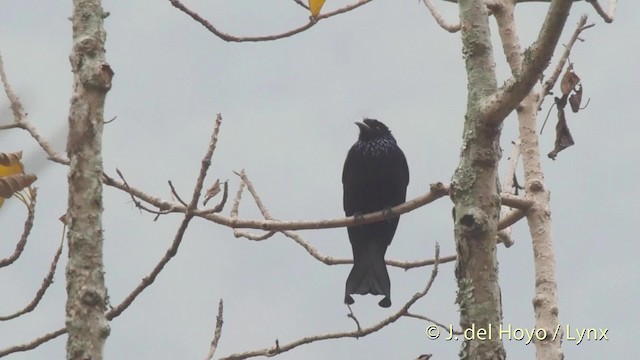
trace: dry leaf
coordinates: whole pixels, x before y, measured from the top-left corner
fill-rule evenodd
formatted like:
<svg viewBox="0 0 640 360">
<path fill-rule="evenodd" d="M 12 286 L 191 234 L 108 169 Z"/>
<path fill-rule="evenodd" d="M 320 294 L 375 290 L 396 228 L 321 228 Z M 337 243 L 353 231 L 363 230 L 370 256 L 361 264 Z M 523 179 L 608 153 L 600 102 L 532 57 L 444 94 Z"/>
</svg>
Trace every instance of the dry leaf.
<svg viewBox="0 0 640 360">
<path fill-rule="evenodd" d="M 4 198 L 8 198 L 12 196 L 15 192 L 19 191 L 31 185 L 37 178 L 34 174 L 18 174 L 14 175 L 5 176 L 0 178 L 0 196 Z"/>
<path fill-rule="evenodd" d="M 220 181 L 218 178 L 213 185 L 206 191 L 204 198 L 203 205 L 207 205 L 205 204 L 212 198 L 219 193 L 221 189 L 220 186 Z"/>
<path fill-rule="evenodd" d="M 570 146 L 574 145 L 573 139 L 567 124 L 564 112 L 564 106 L 562 107 L 558 106 L 558 122 L 556 126 L 556 137 L 555 141 L 554 148 L 548 155 L 548 157 L 554 160 L 557 156 L 559 152 Z"/>
<path fill-rule="evenodd" d="M 578 85 L 575 90 L 575 93 L 570 96 L 569 98 L 569 102 L 571 106 L 572 112 L 577 113 L 580 109 L 581 101 L 582 97 L 582 93 L 583 89 L 582 84 L 578 84 Z"/>
<path fill-rule="evenodd" d="M 577 74 L 573 70 L 573 64 L 570 64 L 564 74 L 561 81 L 561 91 L 563 95 L 567 95 L 580 83 L 580 79 Z"/>
</svg>

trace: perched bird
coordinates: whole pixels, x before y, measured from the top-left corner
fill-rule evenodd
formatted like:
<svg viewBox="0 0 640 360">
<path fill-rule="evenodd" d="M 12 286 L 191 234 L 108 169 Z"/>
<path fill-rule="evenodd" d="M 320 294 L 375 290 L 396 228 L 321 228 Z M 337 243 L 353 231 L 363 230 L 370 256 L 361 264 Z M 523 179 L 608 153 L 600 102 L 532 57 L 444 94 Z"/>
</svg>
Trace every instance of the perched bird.
<svg viewBox="0 0 640 360">
<path fill-rule="evenodd" d="M 357 216 L 376 211 L 387 210 L 406 201 L 406 187 L 409 182 L 409 172 L 406 159 L 387 126 L 377 120 L 364 118 L 363 122 L 356 122 L 360 132 L 357 142 L 351 147 L 345 160 L 342 177 L 343 187 L 343 205 L 346 216 Z M 390 281 L 384 258 L 387 248 L 393 239 L 399 220 L 398 216 L 378 222 L 348 227 L 348 233 L 353 252 L 354 264 L 346 282 L 344 303 L 349 304 L 355 303 L 350 294 L 363 294 L 385 295 L 378 305 L 385 308 L 391 306 L 390 291 Z"/>
</svg>

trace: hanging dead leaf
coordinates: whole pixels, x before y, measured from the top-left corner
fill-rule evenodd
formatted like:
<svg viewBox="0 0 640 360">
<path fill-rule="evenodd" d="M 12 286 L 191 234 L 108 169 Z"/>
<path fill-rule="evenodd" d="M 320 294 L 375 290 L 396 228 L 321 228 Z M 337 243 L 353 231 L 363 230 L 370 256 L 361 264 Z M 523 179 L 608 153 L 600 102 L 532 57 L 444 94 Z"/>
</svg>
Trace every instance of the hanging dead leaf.
<svg viewBox="0 0 640 360">
<path fill-rule="evenodd" d="M 221 189 L 220 185 L 220 181 L 218 178 L 213 185 L 206 191 L 204 198 L 203 205 L 207 205 L 205 204 L 212 198 L 219 193 Z"/>
<path fill-rule="evenodd" d="M 570 64 L 564 74 L 561 81 L 561 91 L 563 95 L 567 95 L 580 83 L 580 79 L 578 75 L 574 72 L 573 68 L 573 64 Z"/>
<path fill-rule="evenodd" d="M 309 8 L 311 12 L 313 17 L 317 17 L 319 14 L 322 7 L 325 2 L 325 0 L 310 0 L 308 1 L 309 5 Z"/>
<path fill-rule="evenodd" d="M 555 141 L 554 148 L 548 155 L 548 157 L 554 160 L 557 156 L 559 152 L 570 146 L 574 145 L 574 141 L 571 134 L 567 124 L 564 111 L 564 107 L 558 107 L 558 122 L 556 126 L 556 137 Z"/>
<path fill-rule="evenodd" d="M 34 174 L 18 174 L 14 175 L 5 176 L 0 178 L 0 196 L 4 198 L 8 198 L 12 196 L 15 192 L 19 191 L 31 185 L 37 178 Z"/>
<path fill-rule="evenodd" d="M 569 98 L 569 102 L 571 106 L 572 112 L 577 113 L 580 109 L 583 89 L 582 84 L 578 84 L 576 87 L 575 92 Z"/>
</svg>

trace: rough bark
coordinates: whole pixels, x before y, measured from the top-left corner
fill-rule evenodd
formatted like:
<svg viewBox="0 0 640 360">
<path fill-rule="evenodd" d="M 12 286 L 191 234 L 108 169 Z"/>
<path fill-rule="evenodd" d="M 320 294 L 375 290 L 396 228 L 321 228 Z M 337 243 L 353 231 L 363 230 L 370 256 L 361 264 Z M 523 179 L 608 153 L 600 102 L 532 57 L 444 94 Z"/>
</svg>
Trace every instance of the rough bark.
<svg viewBox="0 0 640 360">
<path fill-rule="evenodd" d="M 111 86 L 112 71 L 105 61 L 104 46 L 106 36 L 103 26 L 103 20 L 106 16 L 98 0 L 75 0 L 73 18 L 73 44 L 70 60 L 74 77 L 74 86 L 69 115 L 69 134 L 67 148 L 70 165 L 68 177 L 69 189 L 67 210 L 69 257 L 66 273 L 67 286 L 66 327 L 68 332 L 67 360 L 102 360 L 104 344 L 110 330 L 105 315 L 107 295 L 104 279 L 102 252 L 103 239 L 102 228 L 102 167 L 101 142 L 105 96 Z"/>
<path fill-rule="evenodd" d="M 498 163 L 501 157 L 500 140 L 501 122 L 488 121 L 481 110 L 481 100 L 497 91 L 494 60 L 489 28 L 487 8 L 482 0 L 461 0 L 459 4 L 464 58 L 468 77 L 468 96 L 460 163 L 452 179 L 452 195 L 455 205 L 454 213 L 456 246 L 458 259 L 455 272 L 458 285 L 457 301 L 460 308 L 460 326 L 466 331 L 460 354 L 460 359 L 504 359 L 506 356 L 500 336 L 487 336 L 487 332 L 498 334 L 502 318 L 501 296 L 498 281 L 498 266 L 496 252 L 496 238 L 500 207 L 500 200 L 498 180 Z"/>
<path fill-rule="evenodd" d="M 501 339 L 502 310 L 495 242 L 500 211 L 500 193 L 497 170 L 501 156 L 500 141 L 502 121 L 518 104 L 521 117 L 521 131 L 535 131 L 535 114 L 537 107 L 524 106 L 534 104 L 536 99 L 520 104 L 525 96 L 536 96 L 530 93 L 535 81 L 547 66 L 562 31 L 571 6 L 571 0 L 552 0 L 537 40 L 530 48 L 522 53 L 515 29 L 512 10 L 517 1 L 507 0 L 495 3 L 494 9 L 503 41 L 503 49 L 514 74 L 501 88 L 497 89 L 494 60 L 489 30 L 487 6 L 485 0 L 459 0 L 459 4 L 463 51 L 467 73 L 468 95 L 460 163 L 453 177 L 452 186 L 452 197 L 455 203 L 454 220 L 457 255 L 456 276 L 458 283 L 457 301 L 461 312 L 460 323 L 465 332 L 464 340 L 460 354 L 460 359 L 505 359 L 506 355 Z M 536 208 L 529 211 L 527 215 L 534 242 L 534 251 L 543 251 L 545 263 L 552 263 L 551 272 L 536 265 L 536 296 L 534 303 L 538 315 L 545 313 L 544 319 L 537 318 L 537 324 L 546 330 L 557 321 L 557 298 L 555 287 L 553 254 L 550 247 L 550 218 L 548 208 L 548 193 L 544 188 L 537 150 L 537 136 L 522 139 L 521 150 L 525 164 L 525 177 L 527 196 L 538 202 Z M 559 339 L 544 339 L 546 352 L 543 358 L 555 359 L 560 356 Z"/>
</svg>

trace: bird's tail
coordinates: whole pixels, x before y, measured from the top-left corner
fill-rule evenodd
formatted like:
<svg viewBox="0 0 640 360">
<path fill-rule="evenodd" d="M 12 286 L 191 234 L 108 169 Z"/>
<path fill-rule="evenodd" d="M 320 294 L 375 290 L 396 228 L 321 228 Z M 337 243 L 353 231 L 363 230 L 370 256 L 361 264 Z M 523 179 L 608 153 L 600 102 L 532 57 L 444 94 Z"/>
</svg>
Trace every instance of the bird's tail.
<svg viewBox="0 0 640 360">
<path fill-rule="evenodd" d="M 385 249 L 380 249 L 379 246 L 385 246 L 374 241 L 369 241 L 361 247 L 359 256 L 354 256 L 354 265 L 347 279 L 345 293 L 345 303 L 350 304 L 354 302 L 350 294 L 361 294 L 384 295 L 385 297 L 378 303 L 382 307 L 388 307 L 391 305 L 390 294 L 390 280 L 384 259 Z"/>
</svg>

